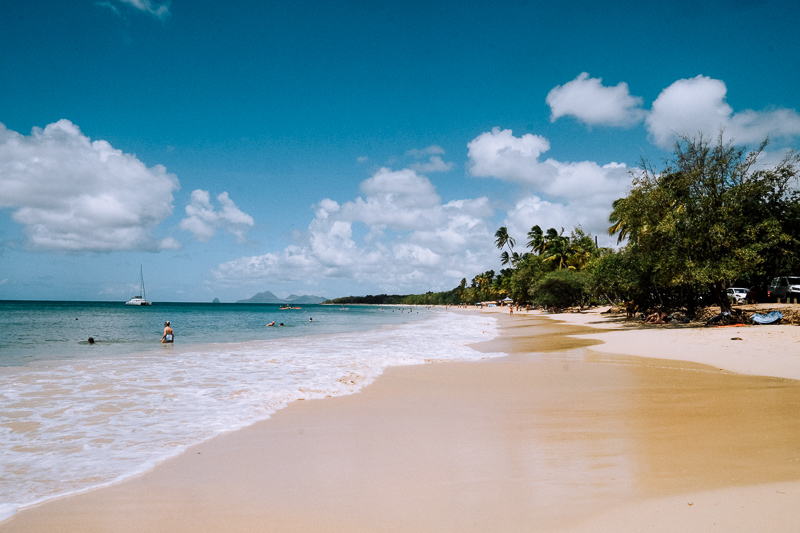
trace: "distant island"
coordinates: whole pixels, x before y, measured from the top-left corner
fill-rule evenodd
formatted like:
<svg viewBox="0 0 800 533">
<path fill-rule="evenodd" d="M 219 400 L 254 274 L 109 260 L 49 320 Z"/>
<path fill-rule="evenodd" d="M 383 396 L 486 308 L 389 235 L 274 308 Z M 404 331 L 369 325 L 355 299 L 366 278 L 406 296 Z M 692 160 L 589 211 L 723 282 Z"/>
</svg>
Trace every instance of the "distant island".
<svg viewBox="0 0 800 533">
<path fill-rule="evenodd" d="M 304 295 L 300 296 L 292 294 L 285 299 L 279 298 L 269 291 L 265 291 L 257 294 L 250 298 L 236 301 L 236 303 L 245 304 L 317 304 L 322 303 L 328 300 L 328 298 L 310 295 Z"/>
<path fill-rule="evenodd" d="M 212 302 L 212 303 L 217 304 L 221 303 L 219 299 L 218 298 L 214 298 Z"/>
</svg>

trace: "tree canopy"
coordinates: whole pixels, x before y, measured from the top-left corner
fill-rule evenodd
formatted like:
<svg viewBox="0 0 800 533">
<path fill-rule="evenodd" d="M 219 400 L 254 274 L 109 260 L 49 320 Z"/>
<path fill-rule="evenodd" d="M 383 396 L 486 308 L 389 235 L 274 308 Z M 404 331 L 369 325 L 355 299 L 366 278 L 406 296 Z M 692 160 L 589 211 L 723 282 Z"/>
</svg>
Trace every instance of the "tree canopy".
<svg viewBox="0 0 800 533">
<path fill-rule="evenodd" d="M 703 138 L 683 139 L 676 144 L 674 154 L 660 173 L 645 165 L 634 179 L 629 195 L 614 202 L 609 232 L 629 241 L 625 251 L 638 268 L 640 289 L 649 288 L 677 299 L 684 305 L 696 304 L 699 296 L 708 292 L 725 310 L 731 307 L 724 292 L 730 283 L 737 280 L 774 274 L 795 264 L 800 234 L 800 206 L 796 187 L 798 155 L 790 152 L 776 167 L 764 168 L 758 161 L 767 142 L 752 152 L 725 142 L 721 134 L 715 144 Z"/>
</svg>

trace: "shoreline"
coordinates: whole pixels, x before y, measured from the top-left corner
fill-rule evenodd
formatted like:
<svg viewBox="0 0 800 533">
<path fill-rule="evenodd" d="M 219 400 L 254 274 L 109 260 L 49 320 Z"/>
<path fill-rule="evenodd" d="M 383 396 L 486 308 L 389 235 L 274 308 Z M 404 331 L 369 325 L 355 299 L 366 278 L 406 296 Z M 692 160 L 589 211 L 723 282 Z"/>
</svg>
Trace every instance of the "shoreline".
<svg viewBox="0 0 800 533">
<path fill-rule="evenodd" d="M 602 331 L 578 336 L 583 339 L 600 340 L 604 343 L 591 347 L 594 352 L 695 363 L 738 374 L 800 380 L 800 352 L 796 347 L 800 341 L 800 327 L 791 325 L 754 325 L 709 327 L 673 327 L 657 325 L 642 326 L 640 321 L 630 322 L 621 320 L 621 315 L 603 315 L 599 309 L 578 313 L 566 313 L 542 315 L 552 320 L 574 325 L 586 325 Z M 682 343 L 703 348 L 698 350 L 689 349 L 678 352 L 673 347 Z"/>
<path fill-rule="evenodd" d="M 4 408 L 3 417 L 5 482 L 1 489 L 0 520 L 13 516 L 17 510 L 124 481 L 221 433 L 237 430 L 264 419 L 295 400 L 351 394 L 374 380 L 386 366 L 416 363 L 435 357 L 469 358 L 483 356 L 463 345 L 466 339 L 475 342 L 493 336 L 495 320 L 474 315 L 466 320 L 442 312 L 433 316 L 380 320 L 381 314 L 368 315 L 378 325 L 360 333 L 335 332 L 276 340 L 209 344 L 200 350 L 182 345 L 157 345 L 155 355 L 134 353 L 125 357 L 110 357 L 73 361 L 47 361 L 26 366 L 3 368 Z"/>
<path fill-rule="evenodd" d="M 794 503 L 800 493 L 800 471 L 792 465 L 784 472 L 779 461 L 769 465 L 778 483 L 758 478 L 764 465 L 756 464 L 744 485 L 727 486 L 705 472 L 696 475 L 689 490 L 680 492 L 681 480 L 665 475 L 645 491 L 631 475 L 632 453 L 624 442 L 604 436 L 610 428 L 623 432 L 632 415 L 613 393 L 597 403 L 606 390 L 639 391 L 648 371 L 640 359 L 629 364 L 609 352 L 616 333 L 636 333 L 590 330 L 580 317 L 561 324 L 521 312 L 513 318 L 500 316 L 501 337 L 481 343 L 481 349 L 509 353 L 503 358 L 389 368 L 373 383 L 352 396 L 294 402 L 267 421 L 208 440 L 136 477 L 112 486 L 26 508 L 0 525 L 0 531 L 250 531 L 267 527 L 280 531 L 466 531 L 604 531 L 632 531 L 668 512 L 672 523 L 689 512 L 686 531 L 702 531 L 722 508 L 726 517 L 751 512 L 764 516 L 755 503 L 773 511 L 774 532 L 799 517 L 772 495 L 777 494 Z M 583 416 L 599 405 L 623 416 L 622 421 Z M 566 400 L 554 400 L 556 381 L 570 389 Z M 679 378 L 685 378 L 687 365 L 663 365 Z M 588 440 L 563 419 L 579 416 L 581 432 L 592 434 Z M 764 379 L 721 375 L 714 378 L 760 383 Z M 611 493 L 600 497 L 584 485 L 588 481 Z M 562 465 L 552 473 L 544 467 L 549 461 Z M 542 457 L 530 457 L 532 444 Z M 631 478 L 623 482 L 610 481 L 614 476 Z M 573 455 L 563 455 L 563 446 L 569 447 Z M 710 372 L 696 372 L 702 380 Z"/>
</svg>

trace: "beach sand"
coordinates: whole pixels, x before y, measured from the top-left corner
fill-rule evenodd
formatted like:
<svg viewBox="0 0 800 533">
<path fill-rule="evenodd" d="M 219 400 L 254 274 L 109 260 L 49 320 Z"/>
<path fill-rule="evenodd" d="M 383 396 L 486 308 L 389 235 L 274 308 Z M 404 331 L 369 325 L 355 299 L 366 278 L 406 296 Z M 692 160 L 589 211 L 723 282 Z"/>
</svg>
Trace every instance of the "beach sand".
<svg viewBox="0 0 800 533">
<path fill-rule="evenodd" d="M 800 516 L 800 389 L 789 344 L 800 341 L 800 330 L 743 328 L 719 330 L 616 330 L 620 325 L 597 313 L 552 316 L 556 320 L 524 314 L 502 315 L 502 336 L 477 347 L 487 352 L 506 351 L 508 358 L 390 368 L 373 384 L 352 396 L 296 402 L 265 421 L 205 442 L 139 476 L 112 486 L 26 508 L 0 526 L 0 532 L 26 532 L 465 531 L 796 531 Z"/>
</svg>

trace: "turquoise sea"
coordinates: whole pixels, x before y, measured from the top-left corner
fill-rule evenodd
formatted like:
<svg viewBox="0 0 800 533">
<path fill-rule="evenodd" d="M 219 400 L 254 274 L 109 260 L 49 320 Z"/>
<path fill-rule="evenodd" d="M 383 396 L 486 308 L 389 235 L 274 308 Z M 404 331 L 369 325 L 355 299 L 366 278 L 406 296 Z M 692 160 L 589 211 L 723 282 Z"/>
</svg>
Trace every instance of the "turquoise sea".
<svg viewBox="0 0 800 533">
<path fill-rule="evenodd" d="M 25 364 L 31 361 L 103 356 L 159 349 L 164 322 L 169 320 L 182 347 L 202 344 L 252 341 L 320 334 L 362 331 L 390 324 L 399 324 L 424 318 L 432 312 L 427 308 L 355 306 L 301 305 L 301 309 L 281 310 L 277 304 L 155 303 L 151 306 L 126 306 L 118 302 L 0 301 L 0 366 Z M 87 344 L 90 336 L 96 341 L 94 345 Z M 273 320 L 276 327 L 265 328 Z"/>
<path fill-rule="evenodd" d="M 254 304 L 156 303 L 149 307 L 126 306 L 121 302 L 60 302 L 0 301 L 0 513 L 0 520 L 11 516 L 20 507 L 125 479 L 181 452 L 188 446 L 266 418 L 293 400 L 353 394 L 374 380 L 387 366 L 489 357 L 468 347 L 472 343 L 492 338 L 496 331 L 495 318 L 421 307 L 301 305 L 301 309 L 280 310 L 278 305 Z M 175 332 L 175 344 L 160 344 L 164 321 L 169 320 Z"/>
</svg>

